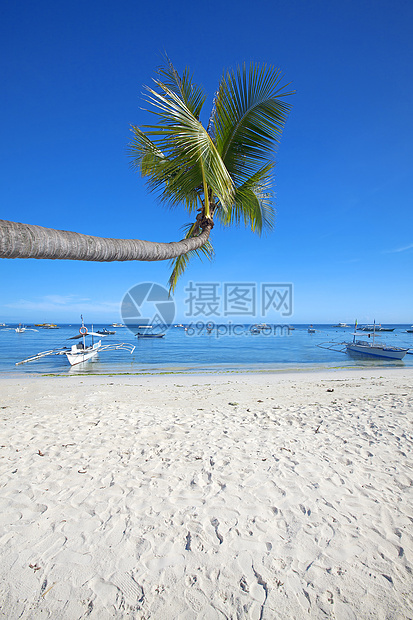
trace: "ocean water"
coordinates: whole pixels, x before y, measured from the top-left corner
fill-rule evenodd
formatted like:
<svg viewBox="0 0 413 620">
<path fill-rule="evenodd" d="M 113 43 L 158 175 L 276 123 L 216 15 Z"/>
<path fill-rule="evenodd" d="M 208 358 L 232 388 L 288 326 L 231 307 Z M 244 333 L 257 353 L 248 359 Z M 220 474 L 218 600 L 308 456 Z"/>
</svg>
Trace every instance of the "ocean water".
<svg viewBox="0 0 413 620">
<path fill-rule="evenodd" d="M 308 334 L 308 325 L 296 325 L 293 331 L 273 326 L 258 335 L 251 334 L 249 325 L 239 326 L 234 330 L 234 325 L 215 325 L 211 333 L 207 333 L 203 326 L 195 324 L 186 331 L 184 328 L 171 326 L 163 339 L 139 339 L 127 328 L 113 328 L 117 333 L 102 339 L 104 344 L 115 342 L 128 342 L 137 346 L 132 355 L 126 351 L 114 351 L 102 352 L 89 361 L 70 368 L 66 356 L 50 356 L 37 361 L 18 366 L 15 363 L 39 352 L 73 344 L 68 338 L 78 333 L 79 325 L 60 325 L 59 329 L 30 331 L 20 334 L 0 327 L 0 373 L 7 373 L 62 374 L 60 375 L 133 373 L 144 374 L 194 372 L 198 373 L 247 372 L 336 368 L 407 367 L 413 367 L 413 355 L 408 354 L 400 361 L 358 356 L 319 348 L 319 344 L 329 341 L 341 342 L 351 340 L 352 328 L 335 328 L 330 325 L 314 325 L 316 333 Z M 405 332 L 411 325 L 391 325 L 395 331 L 383 333 L 380 337 L 380 341 L 399 346 L 413 347 L 413 334 Z M 94 325 L 95 331 L 104 327 L 110 328 L 106 325 Z"/>
</svg>

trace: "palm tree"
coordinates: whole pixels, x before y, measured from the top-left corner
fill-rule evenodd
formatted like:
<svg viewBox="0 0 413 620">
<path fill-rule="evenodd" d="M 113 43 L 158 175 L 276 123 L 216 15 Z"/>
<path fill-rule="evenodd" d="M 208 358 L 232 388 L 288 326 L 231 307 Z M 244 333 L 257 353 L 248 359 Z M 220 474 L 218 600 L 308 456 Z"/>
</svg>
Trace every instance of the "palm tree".
<svg viewBox="0 0 413 620">
<path fill-rule="evenodd" d="M 215 96 L 213 108 L 206 128 L 201 124 L 200 115 L 206 98 L 202 89 L 194 83 L 187 68 L 181 78 L 169 60 L 159 71 L 154 88 L 147 87 L 147 101 L 157 123 L 139 128 L 132 125 L 133 138 L 130 145 L 131 166 L 139 171 L 162 202 L 172 207 L 183 205 L 194 220 L 186 226 L 186 236 L 179 242 L 159 243 L 133 239 L 109 239 L 0 220 L 0 258 L 40 258 L 97 261 L 122 261 L 131 260 L 152 261 L 172 259 L 174 263 L 169 285 L 174 289 L 191 256 L 202 252 L 211 258 L 213 250 L 209 236 L 216 220 L 225 226 L 243 223 L 259 234 L 273 226 L 274 212 L 270 190 L 271 175 L 274 167 L 273 150 L 278 143 L 290 109 L 284 98 L 292 94 L 281 83 L 282 77 L 279 70 L 263 65 L 253 64 L 225 72 Z"/>
</svg>

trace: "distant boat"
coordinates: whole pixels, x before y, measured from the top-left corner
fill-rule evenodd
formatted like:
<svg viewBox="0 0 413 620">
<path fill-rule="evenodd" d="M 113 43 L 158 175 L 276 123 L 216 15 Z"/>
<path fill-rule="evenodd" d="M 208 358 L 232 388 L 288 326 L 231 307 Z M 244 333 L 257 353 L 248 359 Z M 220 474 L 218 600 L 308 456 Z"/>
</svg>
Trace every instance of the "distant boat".
<svg viewBox="0 0 413 620">
<path fill-rule="evenodd" d="M 118 323 L 112 323 L 112 327 L 123 328 L 127 327 L 124 324 Z"/>
<path fill-rule="evenodd" d="M 112 335 L 116 334 L 116 331 L 110 331 L 105 328 L 104 328 L 100 330 L 97 330 L 97 334 L 106 336 L 108 335 Z"/>
<path fill-rule="evenodd" d="M 163 334 L 143 333 L 139 333 L 139 331 L 136 335 L 138 338 L 143 339 L 155 339 L 164 338 L 165 336 L 164 332 Z"/>
<path fill-rule="evenodd" d="M 165 333 L 153 333 L 153 331 L 146 331 L 142 332 L 138 332 L 135 334 L 137 338 L 146 339 L 163 338 L 165 335 Z M 138 329 L 145 330 L 153 330 L 153 326 L 138 326 Z"/>
<path fill-rule="evenodd" d="M 345 328 L 350 327 L 345 323 L 339 323 L 335 325 L 332 326 L 335 328 Z"/>
<path fill-rule="evenodd" d="M 314 325 L 310 325 L 308 329 L 308 333 L 315 333 L 316 331 L 315 327 L 314 329 L 313 326 Z"/>
<path fill-rule="evenodd" d="M 26 331 L 33 331 L 37 332 L 38 330 L 31 328 L 29 328 L 25 326 L 20 323 L 18 327 L 16 329 L 15 327 L 15 332 L 18 333 L 23 333 Z"/>
<path fill-rule="evenodd" d="M 360 332 L 361 331 L 368 332 L 393 332 L 395 328 L 390 328 L 382 327 L 381 324 L 377 325 L 372 324 L 374 325 L 367 325 L 359 327 Z"/>
<path fill-rule="evenodd" d="M 5 324 L 0 324 L 1 327 L 5 328 L 1 331 L 14 331 L 17 333 L 23 333 L 27 331 L 31 331 L 38 332 L 38 330 L 33 328 L 30 328 L 26 326 L 21 323 L 19 323 L 18 327 L 6 327 Z"/>
<path fill-rule="evenodd" d="M 267 330 L 267 334 L 270 327 L 268 324 L 264 323 L 258 323 L 260 324 L 255 324 L 250 327 L 250 330 L 251 334 L 255 335 L 259 334 L 265 330 Z"/>
<path fill-rule="evenodd" d="M 412 324 L 411 328 L 406 330 L 407 333 L 413 333 L 413 326 Z"/>
<path fill-rule="evenodd" d="M 55 324 L 48 323 L 44 323 L 42 324 L 35 324 L 35 327 L 39 327 L 45 329 L 59 329 L 59 327 Z"/>
</svg>

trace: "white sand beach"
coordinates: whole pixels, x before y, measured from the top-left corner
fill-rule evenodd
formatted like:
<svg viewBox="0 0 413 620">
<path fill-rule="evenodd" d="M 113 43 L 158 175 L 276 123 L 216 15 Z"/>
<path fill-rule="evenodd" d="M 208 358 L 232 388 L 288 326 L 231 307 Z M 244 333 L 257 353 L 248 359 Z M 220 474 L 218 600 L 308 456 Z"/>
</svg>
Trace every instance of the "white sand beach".
<svg viewBox="0 0 413 620">
<path fill-rule="evenodd" d="M 412 619 L 413 611 L 413 371 L 404 368 L 313 373 L 198 376 L 90 376 L 50 377 L 16 375 L 1 379 L 0 603 L 2 618 L 70 620 L 123 618 L 144 620 L 241 619 Z"/>
</svg>

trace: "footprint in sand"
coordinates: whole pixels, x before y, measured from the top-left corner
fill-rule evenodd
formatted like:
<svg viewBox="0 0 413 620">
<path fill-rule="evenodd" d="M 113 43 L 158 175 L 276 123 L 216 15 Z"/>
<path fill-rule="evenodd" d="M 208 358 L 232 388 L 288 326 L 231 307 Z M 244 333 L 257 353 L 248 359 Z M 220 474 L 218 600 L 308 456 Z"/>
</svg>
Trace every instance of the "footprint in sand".
<svg viewBox="0 0 413 620">
<path fill-rule="evenodd" d="M 249 591 L 249 587 L 246 579 L 244 575 L 243 575 L 240 581 L 240 587 L 244 592 L 248 593 Z"/>
<path fill-rule="evenodd" d="M 208 602 L 208 601 L 204 593 L 200 589 L 196 588 L 189 588 L 185 593 L 185 598 L 192 609 L 198 614 Z"/>
</svg>

